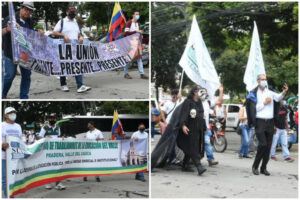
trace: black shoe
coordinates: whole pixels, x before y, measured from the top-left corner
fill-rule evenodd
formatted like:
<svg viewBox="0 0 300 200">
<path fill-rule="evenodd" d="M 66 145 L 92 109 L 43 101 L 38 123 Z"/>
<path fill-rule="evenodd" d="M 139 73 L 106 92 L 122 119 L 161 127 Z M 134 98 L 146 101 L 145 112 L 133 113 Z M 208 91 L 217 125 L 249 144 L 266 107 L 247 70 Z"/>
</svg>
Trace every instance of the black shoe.
<svg viewBox="0 0 300 200">
<path fill-rule="evenodd" d="M 203 174 L 206 170 L 202 165 L 200 165 L 197 167 L 198 173 L 199 176 Z"/>
<path fill-rule="evenodd" d="M 261 169 L 260 173 L 263 174 L 267 175 L 265 176 L 270 176 L 270 173 L 265 169 Z"/>
<path fill-rule="evenodd" d="M 247 155 L 243 155 L 243 158 L 252 158 L 252 157 Z"/>
<path fill-rule="evenodd" d="M 252 171 L 254 175 L 259 175 L 259 173 L 258 169 L 256 169 L 253 167 L 252 166 Z"/>
<path fill-rule="evenodd" d="M 145 182 L 147 181 L 143 178 L 137 178 L 137 177 L 134 179 L 144 182 Z"/>
<path fill-rule="evenodd" d="M 100 178 L 98 176 L 96 179 L 96 182 L 101 182 Z"/>
<path fill-rule="evenodd" d="M 84 176 L 83 181 L 87 181 L 87 177 L 85 177 Z"/>
<path fill-rule="evenodd" d="M 182 171 L 187 172 L 194 172 L 194 170 L 192 169 L 193 168 L 188 165 L 184 165 L 183 164 Z"/>
</svg>

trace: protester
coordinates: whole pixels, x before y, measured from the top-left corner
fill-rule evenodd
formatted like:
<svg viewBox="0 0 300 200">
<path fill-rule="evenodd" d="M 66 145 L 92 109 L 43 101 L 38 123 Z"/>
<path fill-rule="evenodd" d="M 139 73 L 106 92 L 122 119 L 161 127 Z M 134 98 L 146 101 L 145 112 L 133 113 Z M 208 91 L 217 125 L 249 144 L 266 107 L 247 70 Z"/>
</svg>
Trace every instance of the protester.
<svg viewBox="0 0 300 200">
<path fill-rule="evenodd" d="M 159 111 L 156 107 L 154 101 L 151 101 L 151 140 L 154 141 L 154 137 L 156 132 L 155 129 L 155 124 L 159 123 L 161 119 L 160 117 L 161 113 Z"/>
<path fill-rule="evenodd" d="M 11 36 L 11 23 L 8 15 L 4 20 L 2 24 L 2 50 L 4 53 L 4 62 L 5 74 L 2 78 L 4 79 L 3 83 L 2 92 L 2 99 L 6 99 L 16 74 L 18 65 L 14 63 L 13 58 L 13 54 Z M 32 12 L 35 10 L 33 2 L 23 2 L 21 5 L 20 11 L 16 12 L 16 17 L 17 27 L 21 26 L 30 29 L 34 30 L 34 25 L 33 21 L 31 17 Z M 30 89 L 31 77 L 31 70 L 21 67 L 20 68 L 21 72 L 20 95 L 20 99 L 27 99 L 29 98 L 28 94 Z M 39 30 L 40 34 L 43 35 L 43 31 Z"/>
<path fill-rule="evenodd" d="M 5 150 L 9 148 L 9 144 L 6 141 L 6 136 L 12 136 L 17 137 L 22 140 L 22 131 L 21 126 L 17 123 L 15 121 L 17 116 L 16 114 L 16 110 L 12 107 L 7 107 L 4 112 L 5 120 L 6 121 L 2 122 L 2 127 L 1 131 L 2 135 L 2 189 L 4 196 L 2 197 L 7 198 L 7 186 L 6 179 L 7 181 L 6 172 L 6 154 Z"/>
<path fill-rule="evenodd" d="M 219 88 L 219 98 L 215 101 L 212 96 L 209 101 L 209 97 L 206 89 L 205 88 L 201 88 L 200 91 L 200 99 L 201 99 L 204 110 L 204 117 L 206 125 L 205 138 L 205 150 L 207 157 L 209 165 L 210 166 L 217 165 L 219 161 L 215 161 L 215 159 L 213 153 L 213 148 L 210 141 L 212 134 L 211 130 L 209 128 L 209 119 L 211 108 L 213 108 L 217 102 L 221 102 L 223 101 L 223 97 L 224 89 L 222 85 Z"/>
<path fill-rule="evenodd" d="M 288 108 L 284 105 L 283 100 L 280 100 L 280 106 L 279 113 L 275 115 L 274 119 L 276 132 L 273 136 L 272 146 L 271 149 L 271 153 L 270 155 L 272 160 L 278 161 L 277 160 L 275 153 L 276 155 L 276 149 L 279 139 L 280 138 L 282 150 L 283 158 L 284 156 L 285 161 L 292 162 L 295 160 L 290 157 L 290 153 L 288 149 L 288 135 L 287 135 L 289 128 L 288 119 L 287 121 L 288 112 Z"/>
<path fill-rule="evenodd" d="M 75 18 L 76 16 L 76 11 L 77 11 L 75 7 L 71 5 L 68 9 L 66 17 L 60 20 L 59 20 L 54 29 L 52 35 L 59 37 L 63 37 L 66 43 L 70 43 L 71 40 L 77 40 L 81 45 L 83 42 L 83 38 L 80 32 L 80 29 Z M 84 85 L 83 84 L 83 76 L 81 75 L 77 75 L 79 76 L 75 76 L 75 78 L 77 86 L 77 91 L 78 93 L 82 93 L 87 91 L 91 89 L 92 88 Z M 61 90 L 65 92 L 69 92 L 69 89 L 66 82 L 66 78 L 65 76 L 61 76 L 60 78 Z"/>
<path fill-rule="evenodd" d="M 252 171 L 254 175 L 259 175 L 258 167 L 262 159 L 261 167 L 259 172 L 268 176 L 271 174 L 267 171 L 267 165 L 269 160 L 274 131 L 274 116 L 276 116 L 276 111 L 274 108 L 274 100 L 275 104 L 281 100 L 287 92 L 289 87 L 285 83 L 282 93 L 278 94 L 268 89 L 267 77 L 264 74 L 258 75 L 257 80 L 258 85 L 255 89 L 251 91 L 247 98 L 246 107 L 248 119 L 248 125 L 251 127 L 255 126 L 255 133 L 257 138 L 259 142 L 256 155 L 254 162 L 252 166 Z"/>
<path fill-rule="evenodd" d="M 26 135 L 27 140 L 26 143 L 27 144 L 29 145 L 34 143 L 36 139 L 35 135 L 34 130 L 29 130 L 27 134 Z"/>
<path fill-rule="evenodd" d="M 140 25 L 138 22 L 138 21 L 140 17 L 140 13 L 137 11 L 136 10 L 133 14 L 133 18 L 126 23 L 124 36 L 128 36 L 134 34 L 134 33 L 138 33 L 143 34 L 143 32 L 144 31 L 140 30 Z M 144 73 L 142 58 L 138 58 L 140 59 L 137 59 L 138 68 L 139 70 L 141 80 L 142 79 L 148 79 L 148 75 L 147 77 Z M 127 64 L 124 68 L 124 78 L 128 79 L 132 79 L 128 72 L 128 66 Z"/>
<path fill-rule="evenodd" d="M 217 120 L 222 124 L 222 131 L 225 131 L 226 125 L 226 121 L 227 115 L 226 106 L 223 106 L 222 102 L 221 100 L 217 100 L 215 104 L 217 104 L 214 107 L 214 115 L 215 115 Z"/>
<path fill-rule="evenodd" d="M 137 131 L 132 134 L 131 139 L 133 139 L 137 141 L 143 139 L 148 139 L 148 135 L 145 131 L 145 126 L 142 122 L 138 127 L 138 131 Z M 144 182 L 146 181 L 144 177 L 144 173 L 142 172 L 138 172 L 140 173 L 136 173 L 136 175 L 135 179 L 140 181 Z"/>
<path fill-rule="evenodd" d="M 102 132 L 96 128 L 95 127 L 95 123 L 93 121 L 89 121 L 91 122 L 88 122 L 88 127 L 89 131 L 87 132 L 85 138 L 86 136 L 86 139 L 99 141 L 100 140 L 104 140 L 104 138 Z M 99 182 L 100 182 L 100 177 L 98 176 L 96 176 L 96 181 Z M 83 181 L 87 181 L 87 177 L 85 177 L 84 176 Z"/>
<path fill-rule="evenodd" d="M 57 119 L 55 114 L 51 114 L 48 118 L 49 121 L 49 125 L 46 125 L 42 127 L 38 137 L 39 139 L 42 138 L 57 138 L 61 136 L 61 132 L 60 129 L 56 124 Z M 67 188 L 59 181 L 60 182 L 56 182 L 56 184 L 55 189 L 59 190 L 63 190 Z M 47 189 L 52 189 L 52 185 L 50 184 L 48 184 L 44 187 Z M 62 138 L 64 138 L 63 136 Z"/>
<path fill-rule="evenodd" d="M 177 142 L 178 146 L 184 153 L 184 157 L 182 166 L 182 170 L 188 172 L 193 172 L 192 168 L 190 168 L 189 163 L 190 158 L 196 167 L 198 171 L 198 175 L 203 174 L 206 170 L 201 164 L 200 160 L 204 157 L 204 134 L 206 127 L 204 119 L 204 111 L 202 103 L 200 99 L 199 88 L 198 86 L 194 86 L 190 92 L 187 98 L 183 103 L 182 108 L 182 113 L 180 117 L 180 130 L 177 138 Z"/>
<path fill-rule="evenodd" d="M 167 127 L 169 122 L 176 107 L 182 103 L 182 96 L 177 89 L 173 89 L 171 92 L 171 101 L 167 101 L 162 108 L 161 117 L 163 121 L 163 126 Z M 174 164 L 179 164 L 180 162 L 181 161 L 176 158 L 175 147 L 175 143 L 172 151 L 170 152 L 169 157 L 169 163 Z"/>
<path fill-rule="evenodd" d="M 250 140 L 253 130 L 253 128 L 250 128 L 248 125 L 246 107 L 246 102 L 244 102 L 243 107 L 240 108 L 239 113 L 239 128 L 241 129 L 242 137 L 242 144 L 239 151 L 239 158 L 252 158 L 252 157 L 248 155 L 249 146 L 250 144 Z"/>
</svg>

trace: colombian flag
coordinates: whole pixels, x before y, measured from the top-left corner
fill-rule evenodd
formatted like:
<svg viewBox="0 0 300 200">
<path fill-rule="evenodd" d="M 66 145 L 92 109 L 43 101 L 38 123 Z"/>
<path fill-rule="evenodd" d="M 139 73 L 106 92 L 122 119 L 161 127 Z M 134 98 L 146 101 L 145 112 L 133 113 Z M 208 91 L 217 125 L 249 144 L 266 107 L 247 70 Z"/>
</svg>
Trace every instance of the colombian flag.
<svg viewBox="0 0 300 200">
<path fill-rule="evenodd" d="M 122 33 L 124 27 L 126 23 L 126 20 L 124 15 L 121 9 L 120 4 L 116 2 L 114 6 L 112 17 L 111 21 L 107 38 L 108 41 L 110 42 L 117 38 L 120 33 Z"/>
<path fill-rule="evenodd" d="M 112 130 L 112 134 L 111 139 L 113 140 L 118 139 L 122 139 L 123 137 L 123 130 L 121 122 L 119 119 L 117 110 L 115 110 L 114 113 L 113 119 Z M 116 133 L 119 132 L 119 135 Z"/>
</svg>

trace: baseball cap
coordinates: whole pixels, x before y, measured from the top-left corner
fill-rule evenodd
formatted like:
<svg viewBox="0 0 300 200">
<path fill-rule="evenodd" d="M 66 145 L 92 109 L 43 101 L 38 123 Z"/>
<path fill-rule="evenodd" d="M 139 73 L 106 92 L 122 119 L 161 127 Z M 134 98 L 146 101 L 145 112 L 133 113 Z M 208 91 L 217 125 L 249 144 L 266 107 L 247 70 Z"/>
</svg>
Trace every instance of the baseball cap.
<svg viewBox="0 0 300 200">
<path fill-rule="evenodd" d="M 7 114 L 14 111 L 15 112 L 16 112 L 15 108 L 11 107 L 7 107 L 5 110 L 5 114 Z"/>
</svg>

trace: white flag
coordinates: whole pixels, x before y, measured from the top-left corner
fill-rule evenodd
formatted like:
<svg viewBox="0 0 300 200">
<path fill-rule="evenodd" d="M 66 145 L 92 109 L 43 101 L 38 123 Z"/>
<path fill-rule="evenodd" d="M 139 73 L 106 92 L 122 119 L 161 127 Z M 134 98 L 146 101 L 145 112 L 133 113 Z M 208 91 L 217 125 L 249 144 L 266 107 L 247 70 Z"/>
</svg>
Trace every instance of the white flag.
<svg viewBox="0 0 300 200">
<path fill-rule="evenodd" d="M 210 98 L 214 96 L 216 90 L 219 88 L 220 84 L 219 78 L 216 71 L 204 41 L 197 22 L 195 15 L 194 15 L 191 29 L 187 45 L 183 54 L 180 60 L 179 64 L 184 70 L 187 75 L 192 81 L 201 86 L 207 89 Z"/>
<path fill-rule="evenodd" d="M 248 91 L 250 91 L 257 87 L 257 76 L 261 74 L 266 74 L 261 49 L 258 31 L 257 28 L 255 20 L 254 23 L 254 27 L 251 44 L 249 57 L 248 60 L 246 69 L 243 80 L 246 85 L 247 92 Z"/>
</svg>

